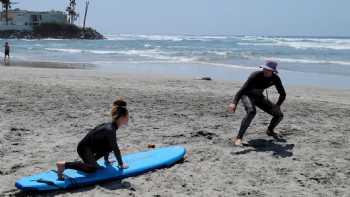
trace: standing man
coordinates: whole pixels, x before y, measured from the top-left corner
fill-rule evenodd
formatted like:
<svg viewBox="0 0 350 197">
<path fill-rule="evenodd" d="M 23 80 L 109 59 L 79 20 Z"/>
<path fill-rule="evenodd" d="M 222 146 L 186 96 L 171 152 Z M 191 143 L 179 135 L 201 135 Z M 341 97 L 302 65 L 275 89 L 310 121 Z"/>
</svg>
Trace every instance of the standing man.
<svg viewBox="0 0 350 197">
<path fill-rule="evenodd" d="M 10 58 L 10 47 L 8 42 L 6 42 L 4 48 L 5 49 L 5 53 L 3 54 L 5 54 L 4 61 L 5 65 L 9 64 Z"/>
<path fill-rule="evenodd" d="M 279 76 L 277 74 L 277 62 L 271 61 L 267 61 L 264 65 L 260 66 L 262 69 L 262 71 L 257 71 L 251 74 L 249 78 L 241 88 L 236 94 L 232 102 L 229 106 L 229 112 L 235 112 L 237 107 L 238 102 L 241 100 L 245 109 L 246 114 L 242 121 L 237 137 L 233 139 L 233 143 L 238 146 L 242 145 L 243 136 L 256 114 L 256 106 L 265 112 L 273 116 L 271 121 L 266 132 L 270 136 L 277 138 L 279 137 L 277 133 L 273 131 L 283 118 L 283 114 L 280 108 L 286 97 L 286 93 Z M 270 101 L 263 95 L 263 91 L 273 85 L 275 86 L 279 94 L 279 98 L 276 104 Z"/>
</svg>

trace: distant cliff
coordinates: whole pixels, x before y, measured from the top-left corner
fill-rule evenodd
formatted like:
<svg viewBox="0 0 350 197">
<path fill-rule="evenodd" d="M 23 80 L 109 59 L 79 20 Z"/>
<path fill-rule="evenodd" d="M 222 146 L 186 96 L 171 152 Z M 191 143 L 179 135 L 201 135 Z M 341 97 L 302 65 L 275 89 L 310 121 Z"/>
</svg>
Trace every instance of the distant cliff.
<svg viewBox="0 0 350 197">
<path fill-rule="evenodd" d="M 95 30 L 91 28 L 86 28 L 84 29 L 75 25 L 69 24 L 46 23 L 33 27 L 33 31 L 6 30 L 0 32 L 0 38 L 4 38 L 7 39 L 11 38 L 18 39 L 42 39 L 47 38 L 68 39 L 104 39 L 104 36 Z"/>
</svg>

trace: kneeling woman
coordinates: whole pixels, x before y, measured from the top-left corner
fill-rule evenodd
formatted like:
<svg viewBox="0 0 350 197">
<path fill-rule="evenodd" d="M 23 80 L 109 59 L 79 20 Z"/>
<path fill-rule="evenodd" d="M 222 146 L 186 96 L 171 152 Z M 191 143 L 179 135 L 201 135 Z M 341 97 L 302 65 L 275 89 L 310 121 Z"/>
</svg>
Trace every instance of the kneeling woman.
<svg viewBox="0 0 350 197">
<path fill-rule="evenodd" d="M 123 163 L 120 150 L 117 143 L 116 134 L 116 130 L 121 127 L 128 124 L 129 116 L 128 117 L 127 103 L 121 99 L 117 99 L 113 104 L 112 113 L 111 111 L 112 118 L 112 122 L 103 124 L 96 127 L 87 134 L 78 144 L 77 151 L 79 155 L 83 162 L 57 162 L 56 164 L 57 166 L 58 176 L 60 180 L 64 179 L 63 173 L 65 169 L 73 169 L 89 173 L 93 173 L 100 167 L 96 161 L 102 157 L 104 157 L 106 163 L 113 163 L 108 160 L 109 153 L 113 151 L 118 162 L 119 168 L 123 169 L 128 168 L 127 164 Z"/>
</svg>

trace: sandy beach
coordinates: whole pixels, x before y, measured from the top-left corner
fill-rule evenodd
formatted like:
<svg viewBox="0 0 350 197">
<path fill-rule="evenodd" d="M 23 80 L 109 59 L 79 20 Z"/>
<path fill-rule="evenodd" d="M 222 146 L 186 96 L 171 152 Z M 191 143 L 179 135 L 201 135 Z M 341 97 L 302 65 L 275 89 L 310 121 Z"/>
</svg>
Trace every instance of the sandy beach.
<svg viewBox="0 0 350 197">
<path fill-rule="evenodd" d="M 236 133 L 245 112 L 241 104 L 235 114 L 227 113 L 227 105 L 243 82 L 217 81 L 204 81 L 187 78 L 140 75 L 125 75 L 91 70 L 69 69 L 55 69 L 0 66 L 0 196 L 24 196 L 29 195 L 16 189 L 14 183 L 18 178 L 36 173 L 53 169 L 57 160 L 77 160 L 76 146 L 80 139 L 91 129 L 98 124 L 110 120 L 109 113 L 113 100 L 118 96 L 124 96 L 129 105 L 131 120 L 129 128 L 118 130 L 119 145 L 124 154 L 148 149 L 146 144 L 153 143 L 159 147 L 177 144 L 185 146 L 187 150 L 187 160 L 167 169 L 163 169 L 126 179 L 73 190 L 39 194 L 45 196 L 176 196 L 260 196 L 350 196 L 350 91 L 325 89 L 306 87 L 287 87 L 287 99 L 283 106 L 285 118 L 277 129 L 283 134 L 285 140 L 276 141 L 266 136 L 264 132 L 271 118 L 259 110 L 256 117 L 248 131 L 246 141 L 251 145 L 243 148 L 231 146 L 229 139 Z"/>
</svg>

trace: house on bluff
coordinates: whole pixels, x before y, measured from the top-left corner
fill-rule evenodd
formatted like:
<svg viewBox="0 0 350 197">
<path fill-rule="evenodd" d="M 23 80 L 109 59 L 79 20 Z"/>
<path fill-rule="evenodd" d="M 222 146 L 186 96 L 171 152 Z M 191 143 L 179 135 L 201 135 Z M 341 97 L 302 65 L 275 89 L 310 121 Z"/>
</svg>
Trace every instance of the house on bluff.
<svg viewBox="0 0 350 197">
<path fill-rule="evenodd" d="M 8 21 L 6 21 L 6 17 L 5 12 L 0 12 L 0 31 L 8 30 L 25 31 L 32 31 L 34 26 L 39 25 L 43 23 L 51 23 L 66 24 L 67 22 L 67 17 L 66 13 L 59 11 L 31 11 L 16 9 L 12 10 L 8 10 Z"/>
</svg>

